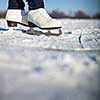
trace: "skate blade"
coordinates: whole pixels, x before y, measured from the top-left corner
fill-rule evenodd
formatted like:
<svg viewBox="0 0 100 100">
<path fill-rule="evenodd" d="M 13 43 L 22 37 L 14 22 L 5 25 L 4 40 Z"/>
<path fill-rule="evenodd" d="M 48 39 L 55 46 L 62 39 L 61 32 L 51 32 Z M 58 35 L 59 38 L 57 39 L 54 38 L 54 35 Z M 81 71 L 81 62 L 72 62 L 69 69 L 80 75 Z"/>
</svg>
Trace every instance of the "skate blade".
<svg viewBox="0 0 100 100">
<path fill-rule="evenodd" d="M 32 35 L 42 35 L 43 34 L 47 36 L 53 35 L 54 36 L 58 36 L 62 34 L 62 30 L 60 29 L 41 29 L 37 27 L 33 28 L 31 28 L 30 31 L 26 32 Z"/>
</svg>

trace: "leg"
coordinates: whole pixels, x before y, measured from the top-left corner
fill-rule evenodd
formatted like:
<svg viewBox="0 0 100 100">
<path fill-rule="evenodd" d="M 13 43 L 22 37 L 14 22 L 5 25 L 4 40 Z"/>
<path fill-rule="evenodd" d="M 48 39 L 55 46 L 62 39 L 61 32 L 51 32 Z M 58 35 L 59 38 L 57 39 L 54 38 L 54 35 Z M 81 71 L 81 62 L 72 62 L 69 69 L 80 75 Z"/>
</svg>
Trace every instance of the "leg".
<svg viewBox="0 0 100 100">
<path fill-rule="evenodd" d="M 24 12 L 24 8 L 25 4 L 24 4 L 23 0 L 9 0 L 9 4 L 8 9 L 6 16 L 6 19 L 8 23 L 8 26 L 16 26 L 17 24 L 17 22 L 21 22 L 24 21 L 23 18 L 23 16 L 25 16 Z M 26 17 L 24 17 L 25 19 L 26 20 Z M 26 23 L 26 21 L 24 22 Z"/>
<path fill-rule="evenodd" d="M 24 4 L 23 0 L 9 0 L 9 4 L 8 9 L 19 9 L 24 10 L 24 8 L 25 4 Z"/>
<path fill-rule="evenodd" d="M 27 0 L 29 6 L 29 10 L 32 10 L 40 8 L 44 8 L 44 4 L 43 0 Z"/>
</svg>

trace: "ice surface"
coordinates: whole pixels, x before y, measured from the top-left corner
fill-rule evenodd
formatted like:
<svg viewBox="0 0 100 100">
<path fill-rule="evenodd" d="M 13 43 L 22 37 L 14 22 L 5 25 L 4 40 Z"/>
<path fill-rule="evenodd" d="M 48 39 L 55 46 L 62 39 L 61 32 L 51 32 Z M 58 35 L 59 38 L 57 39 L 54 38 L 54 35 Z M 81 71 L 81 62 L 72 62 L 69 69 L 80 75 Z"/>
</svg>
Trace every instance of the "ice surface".
<svg viewBox="0 0 100 100">
<path fill-rule="evenodd" d="M 0 30 L 0 100 L 100 100 L 100 90 L 99 86 L 100 78 L 99 79 L 100 71 L 100 37 L 100 21 L 98 20 L 71 20 L 67 19 L 69 20 L 61 20 L 63 24 L 63 32 L 64 32 L 61 36 L 55 37 L 56 36 L 51 36 L 39 35 L 41 36 L 25 34 L 20 31 L 13 31 L 11 28 L 10 31 L 4 31 Z M 0 22 L 1 27 L 3 22 L 6 23 L 2 19 Z M 19 25 L 18 28 L 23 28 L 23 27 Z M 7 25 L 5 23 L 4 27 Z M 26 29 L 25 26 L 24 29 Z"/>
</svg>

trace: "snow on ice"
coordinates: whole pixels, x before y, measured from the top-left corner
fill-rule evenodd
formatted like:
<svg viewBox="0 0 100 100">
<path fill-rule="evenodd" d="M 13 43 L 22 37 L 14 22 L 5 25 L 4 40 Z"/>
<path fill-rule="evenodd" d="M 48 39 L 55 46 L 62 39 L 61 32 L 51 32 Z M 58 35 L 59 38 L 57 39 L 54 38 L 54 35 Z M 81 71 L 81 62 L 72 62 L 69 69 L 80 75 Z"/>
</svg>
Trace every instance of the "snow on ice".
<svg viewBox="0 0 100 100">
<path fill-rule="evenodd" d="M 99 86 L 100 78 L 99 79 L 100 71 L 100 21 L 98 20 L 72 20 L 66 19 L 68 20 L 61 20 L 63 24 L 63 33 L 62 35 L 57 37 L 55 36 L 51 36 L 39 35 L 41 36 L 25 34 L 20 31 L 13 31 L 11 28 L 9 31 L 5 30 L 5 31 L 2 29 L 8 29 L 7 25 L 5 21 L 6 20 L 0 20 L 0 100 L 99 100 L 100 98 L 100 90 Z M 22 28 L 27 30 L 27 28 L 20 25 L 18 25 L 18 28 Z"/>
</svg>

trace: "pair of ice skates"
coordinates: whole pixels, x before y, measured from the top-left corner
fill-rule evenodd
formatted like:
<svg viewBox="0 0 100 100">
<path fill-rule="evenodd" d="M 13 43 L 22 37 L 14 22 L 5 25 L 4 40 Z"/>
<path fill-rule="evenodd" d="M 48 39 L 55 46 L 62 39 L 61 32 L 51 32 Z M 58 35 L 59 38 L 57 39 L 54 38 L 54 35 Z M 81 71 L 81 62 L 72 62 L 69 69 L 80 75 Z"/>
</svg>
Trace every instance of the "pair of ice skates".
<svg viewBox="0 0 100 100">
<path fill-rule="evenodd" d="M 62 25 L 60 21 L 55 19 L 54 19 L 48 15 L 47 11 L 43 8 L 39 8 L 39 9 L 29 11 L 29 12 L 28 14 L 21 10 L 16 9 L 16 10 L 11 9 L 7 11 L 6 19 L 8 23 L 8 26 L 12 27 L 17 26 L 17 22 L 18 23 L 31 27 L 31 28 L 33 32 L 36 30 L 34 30 L 37 26 L 39 29 L 39 33 L 41 30 L 41 33 L 47 34 L 58 35 L 62 34 L 61 29 Z"/>
</svg>

